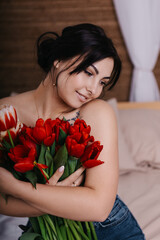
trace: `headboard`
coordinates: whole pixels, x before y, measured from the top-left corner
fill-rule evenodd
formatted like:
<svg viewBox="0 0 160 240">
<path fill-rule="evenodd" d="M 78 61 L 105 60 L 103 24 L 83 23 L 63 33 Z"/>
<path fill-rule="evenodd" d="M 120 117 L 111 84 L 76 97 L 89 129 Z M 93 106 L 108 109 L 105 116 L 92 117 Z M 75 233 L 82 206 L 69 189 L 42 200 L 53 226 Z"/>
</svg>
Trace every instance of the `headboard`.
<svg viewBox="0 0 160 240">
<path fill-rule="evenodd" d="M 143 108 L 152 109 L 160 109 L 160 101 L 155 101 L 157 102 L 118 102 L 118 108 L 121 109 L 143 109 L 141 108 L 145 109 Z"/>
</svg>

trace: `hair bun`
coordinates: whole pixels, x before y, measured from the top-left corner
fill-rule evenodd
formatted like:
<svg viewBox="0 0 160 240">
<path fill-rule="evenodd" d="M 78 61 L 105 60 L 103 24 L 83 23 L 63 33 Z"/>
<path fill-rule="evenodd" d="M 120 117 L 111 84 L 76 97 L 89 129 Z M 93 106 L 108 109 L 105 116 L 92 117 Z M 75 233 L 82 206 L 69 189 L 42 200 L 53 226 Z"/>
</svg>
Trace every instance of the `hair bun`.
<svg viewBox="0 0 160 240">
<path fill-rule="evenodd" d="M 38 63 L 41 68 L 42 68 L 47 74 L 49 70 L 50 70 L 55 59 L 57 48 L 59 38 L 60 38 L 58 34 L 54 32 L 46 32 L 41 35 L 40 36 L 37 41 L 37 53 Z"/>
</svg>

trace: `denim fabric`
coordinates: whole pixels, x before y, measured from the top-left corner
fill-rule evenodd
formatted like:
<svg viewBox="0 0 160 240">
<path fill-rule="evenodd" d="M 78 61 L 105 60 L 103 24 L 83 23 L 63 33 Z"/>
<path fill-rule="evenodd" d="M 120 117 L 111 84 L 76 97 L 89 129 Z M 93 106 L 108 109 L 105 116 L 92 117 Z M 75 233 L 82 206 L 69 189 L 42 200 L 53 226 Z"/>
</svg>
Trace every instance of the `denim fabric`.
<svg viewBox="0 0 160 240">
<path fill-rule="evenodd" d="M 112 210 L 107 219 L 103 222 L 94 222 L 95 229 L 98 239 L 99 240 L 128 240 L 126 239 L 133 240 L 145 240 L 145 237 L 140 227 L 132 214 L 129 210 L 127 206 L 123 203 L 121 199 L 117 196 Z"/>
</svg>

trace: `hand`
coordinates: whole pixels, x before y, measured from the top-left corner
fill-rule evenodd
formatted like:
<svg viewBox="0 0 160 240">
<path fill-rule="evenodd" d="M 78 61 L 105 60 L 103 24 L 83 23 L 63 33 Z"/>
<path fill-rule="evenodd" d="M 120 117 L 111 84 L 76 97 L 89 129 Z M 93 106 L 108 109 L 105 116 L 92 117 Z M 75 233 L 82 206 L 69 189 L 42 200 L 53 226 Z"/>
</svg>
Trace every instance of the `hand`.
<svg viewBox="0 0 160 240">
<path fill-rule="evenodd" d="M 72 174 L 64 180 L 59 182 L 58 181 L 63 174 L 64 170 L 64 167 L 63 166 L 59 168 L 49 180 L 49 184 L 51 185 L 64 186 L 79 186 L 82 182 L 84 178 L 84 174 L 83 173 L 85 169 L 86 168 L 82 167 L 77 170 Z"/>
</svg>

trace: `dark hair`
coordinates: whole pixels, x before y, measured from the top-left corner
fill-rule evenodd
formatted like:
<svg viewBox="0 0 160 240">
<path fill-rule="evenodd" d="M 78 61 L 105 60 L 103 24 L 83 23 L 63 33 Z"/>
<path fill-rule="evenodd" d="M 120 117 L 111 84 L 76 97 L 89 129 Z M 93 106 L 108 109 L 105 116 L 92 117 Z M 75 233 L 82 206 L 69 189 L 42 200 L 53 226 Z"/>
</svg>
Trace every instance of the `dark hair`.
<svg viewBox="0 0 160 240">
<path fill-rule="evenodd" d="M 121 62 L 116 50 L 110 38 L 107 37 L 104 31 L 101 27 L 88 23 L 81 24 L 64 28 L 61 36 L 54 32 L 47 32 L 43 34 L 38 38 L 37 43 L 37 49 L 38 63 L 43 70 L 47 73 L 51 70 L 54 60 L 67 60 L 71 59 L 76 56 L 80 56 L 72 65 L 79 59 L 83 57 L 82 61 L 75 68 L 70 74 L 78 73 L 84 70 L 93 63 L 108 57 L 112 58 L 114 61 L 114 66 L 113 70 L 111 74 L 111 79 L 108 84 L 110 90 L 114 86 L 118 79 L 121 69 Z"/>
</svg>

